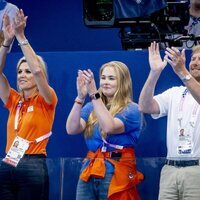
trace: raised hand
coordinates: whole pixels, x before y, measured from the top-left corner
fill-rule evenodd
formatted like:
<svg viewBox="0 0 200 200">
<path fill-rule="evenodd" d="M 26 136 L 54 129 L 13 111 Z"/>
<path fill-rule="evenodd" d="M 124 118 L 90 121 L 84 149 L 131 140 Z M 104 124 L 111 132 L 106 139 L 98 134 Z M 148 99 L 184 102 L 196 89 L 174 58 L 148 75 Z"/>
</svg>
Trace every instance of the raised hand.
<svg viewBox="0 0 200 200">
<path fill-rule="evenodd" d="M 149 48 L 148 47 L 149 55 L 149 61 L 150 67 L 152 71 L 162 71 L 165 67 L 167 64 L 166 60 L 162 60 L 161 55 L 160 57 L 159 44 L 155 42 L 152 42 Z"/>
<path fill-rule="evenodd" d="M 78 70 L 77 82 L 76 83 L 77 88 L 78 98 L 84 100 L 87 94 L 87 85 L 85 79 L 84 75 L 83 77 L 83 72 L 82 70 Z"/>
<path fill-rule="evenodd" d="M 89 95 L 93 94 L 97 92 L 96 84 L 94 79 L 94 75 L 92 71 L 89 69 L 88 70 L 84 70 L 83 73 L 84 79 L 85 77 L 85 81 L 87 85 L 87 90 Z"/>
<path fill-rule="evenodd" d="M 26 26 L 27 19 L 28 17 L 24 15 L 24 13 L 22 9 L 21 9 L 17 11 L 15 18 L 14 17 L 13 23 L 15 34 L 16 37 L 22 35 L 24 35 L 24 30 Z"/>
<path fill-rule="evenodd" d="M 14 37 L 14 30 L 9 17 L 7 14 L 4 14 L 3 19 L 3 32 L 5 43 L 10 44 L 11 44 L 12 41 Z"/>
<path fill-rule="evenodd" d="M 185 71 L 186 70 L 185 61 L 186 63 L 185 53 L 185 49 L 184 49 L 180 52 L 177 48 L 173 47 L 171 48 L 167 48 L 165 52 L 166 56 L 165 59 L 171 66 L 176 74 L 178 75 Z"/>
</svg>

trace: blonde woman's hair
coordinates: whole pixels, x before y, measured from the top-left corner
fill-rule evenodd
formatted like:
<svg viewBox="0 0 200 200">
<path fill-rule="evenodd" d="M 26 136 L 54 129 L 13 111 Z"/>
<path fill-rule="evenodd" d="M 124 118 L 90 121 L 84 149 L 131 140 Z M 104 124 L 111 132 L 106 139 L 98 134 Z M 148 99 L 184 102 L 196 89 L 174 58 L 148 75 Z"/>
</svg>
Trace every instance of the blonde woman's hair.
<svg viewBox="0 0 200 200">
<path fill-rule="evenodd" d="M 47 67 L 45 62 L 41 56 L 37 55 L 37 58 L 40 64 L 40 66 L 48 82 L 48 76 Z M 18 71 L 21 64 L 25 62 L 27 62 L 25 57 L 23 57 L 20 59 L 19 60 L 17 64 L 17 71 Z M 20 91 L 20 87 L 19 89 L 18 82 L 17 85 L 18 91 Z"/>
<path fill-rule="evenodd" d="M 192 50 L 192 56 L 195 54 L 200 52 L 200 45 L 197 45 L 193 47 Z"/>
<path fill-rule="evenodd" d="M 100 94 L 101 92 L 101 97 L 103 102 L 111 114 L 113 116 L 122 111 L 122 109 L 128 105 L 128 103 L 132 102 L 132 82 L 129 70 L 127 66 L 123 63 L 118 61 L 110 61 L 112 62 L 105 63 L 100 69 L 100 77 L 101 77 L 103 70 L 107 67 L 111 67 L 115 70 L 118 88 L 113 97 L 111 102 L 108 102 L 106 97 L 101 91 L 101 89 L 99 89 Z M 85 137 L 91 137 L 92 135 L 94 125 L 98 123 L 97 118 L 94 111 L 92 111 L 87 122 L 85 132 Z M 100 130 L 102 134 L 103 138 L 107 136 L 107 134 Z"/>
</svg>

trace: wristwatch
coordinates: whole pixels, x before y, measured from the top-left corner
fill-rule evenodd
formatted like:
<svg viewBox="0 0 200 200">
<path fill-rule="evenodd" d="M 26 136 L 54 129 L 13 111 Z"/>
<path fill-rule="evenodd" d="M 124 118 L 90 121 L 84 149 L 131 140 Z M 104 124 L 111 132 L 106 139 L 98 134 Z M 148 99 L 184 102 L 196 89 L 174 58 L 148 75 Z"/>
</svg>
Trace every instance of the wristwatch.
<svg viewBox="0 0 200 200">
<path fill-rule="evenodd" d="M 20 46 L 27 45 L 29 44 L 29 41 L 26 39 L 26 40 L 21 41 L 17 44 Z"/>
<path fill-rule="evenodd" d="M 184 82 L 186 82 L 190 80 L 192 76 L 190 75 L 192 74 L 188 74 L 188 75 L 181 77 L 181 80 Z"/>
<path fill-rule="evenodd" d="M 90 94 L 90 99 L 93 100 L 99 99 L 101 97 L 99 92 L 97 92 L 95 93 L 91 95 Z"/>
</svg>

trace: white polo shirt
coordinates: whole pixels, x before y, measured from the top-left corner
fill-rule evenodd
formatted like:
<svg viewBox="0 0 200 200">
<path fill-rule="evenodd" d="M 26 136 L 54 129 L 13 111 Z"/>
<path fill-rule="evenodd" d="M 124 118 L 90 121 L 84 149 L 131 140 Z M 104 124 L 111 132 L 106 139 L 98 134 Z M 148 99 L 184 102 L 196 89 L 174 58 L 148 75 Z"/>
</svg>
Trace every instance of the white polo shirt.
<svg viewBox="0 0 200 200">
<path fill-rule="evenodd" d="M 155 119 L 161 118 L 159 117 L 167 116 L 167 150 L 168 148 L 167 157 L 168 159 L 179 160 L 191 159 L 200 158 L 200 116 L 199 107 L 196 115 L 197 119 L 195 126 L 193 130 L 193 143 L 194 141 L 193 149 L 192 153 L 188 155 L 184 155 L 184 158 L 183 156 L 178 154 L 177 150 L 179 139 L 178 134 L 179 136 L 178 123 L 178 116 L 180 105 L 181 99 L 186 87 L 181 86 L 179 87 L 173 87 L 158 95 L 154 96 L 154 98 L 157 102 L 159 106 L 160 110 L 160 114 L 151 116 Z M 183 117 L 182 122 L 186 127 L 191 119 L 191 115 L 193 110 L 194 104 L 197 104 L 196 100 L 193 97 L 190 93 L 191 92 L 187 92 L 183 105 Z"/>
</svg>

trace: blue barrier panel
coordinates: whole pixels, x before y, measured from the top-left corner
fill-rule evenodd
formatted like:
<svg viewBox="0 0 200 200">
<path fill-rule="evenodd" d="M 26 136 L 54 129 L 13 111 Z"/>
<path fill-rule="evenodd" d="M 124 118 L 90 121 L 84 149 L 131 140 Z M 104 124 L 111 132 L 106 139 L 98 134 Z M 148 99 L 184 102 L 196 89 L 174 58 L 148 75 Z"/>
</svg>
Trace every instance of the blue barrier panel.
<svg viewBox="0 0 200 200">
<path fill-rule="evenodd" d="M 75 200 L 76 194 L 76 187 L 78 180 L 82 162 L 83 158 L 67 158 L 51 159 L 47 159 L 48 168 L 50 179 L 50 200 Z M 154 157 L 150 158 L 141 158 L 137 159 L 137 166 L 138 170 L 144 174 L 145 178 L 143 182 L 138 185 L 138 190 L 142 200 L 156 200 L 158 197 L 160 171 L 164 163 L 165 158 L 161 157 L 159 158 Z"/>
</svg>

